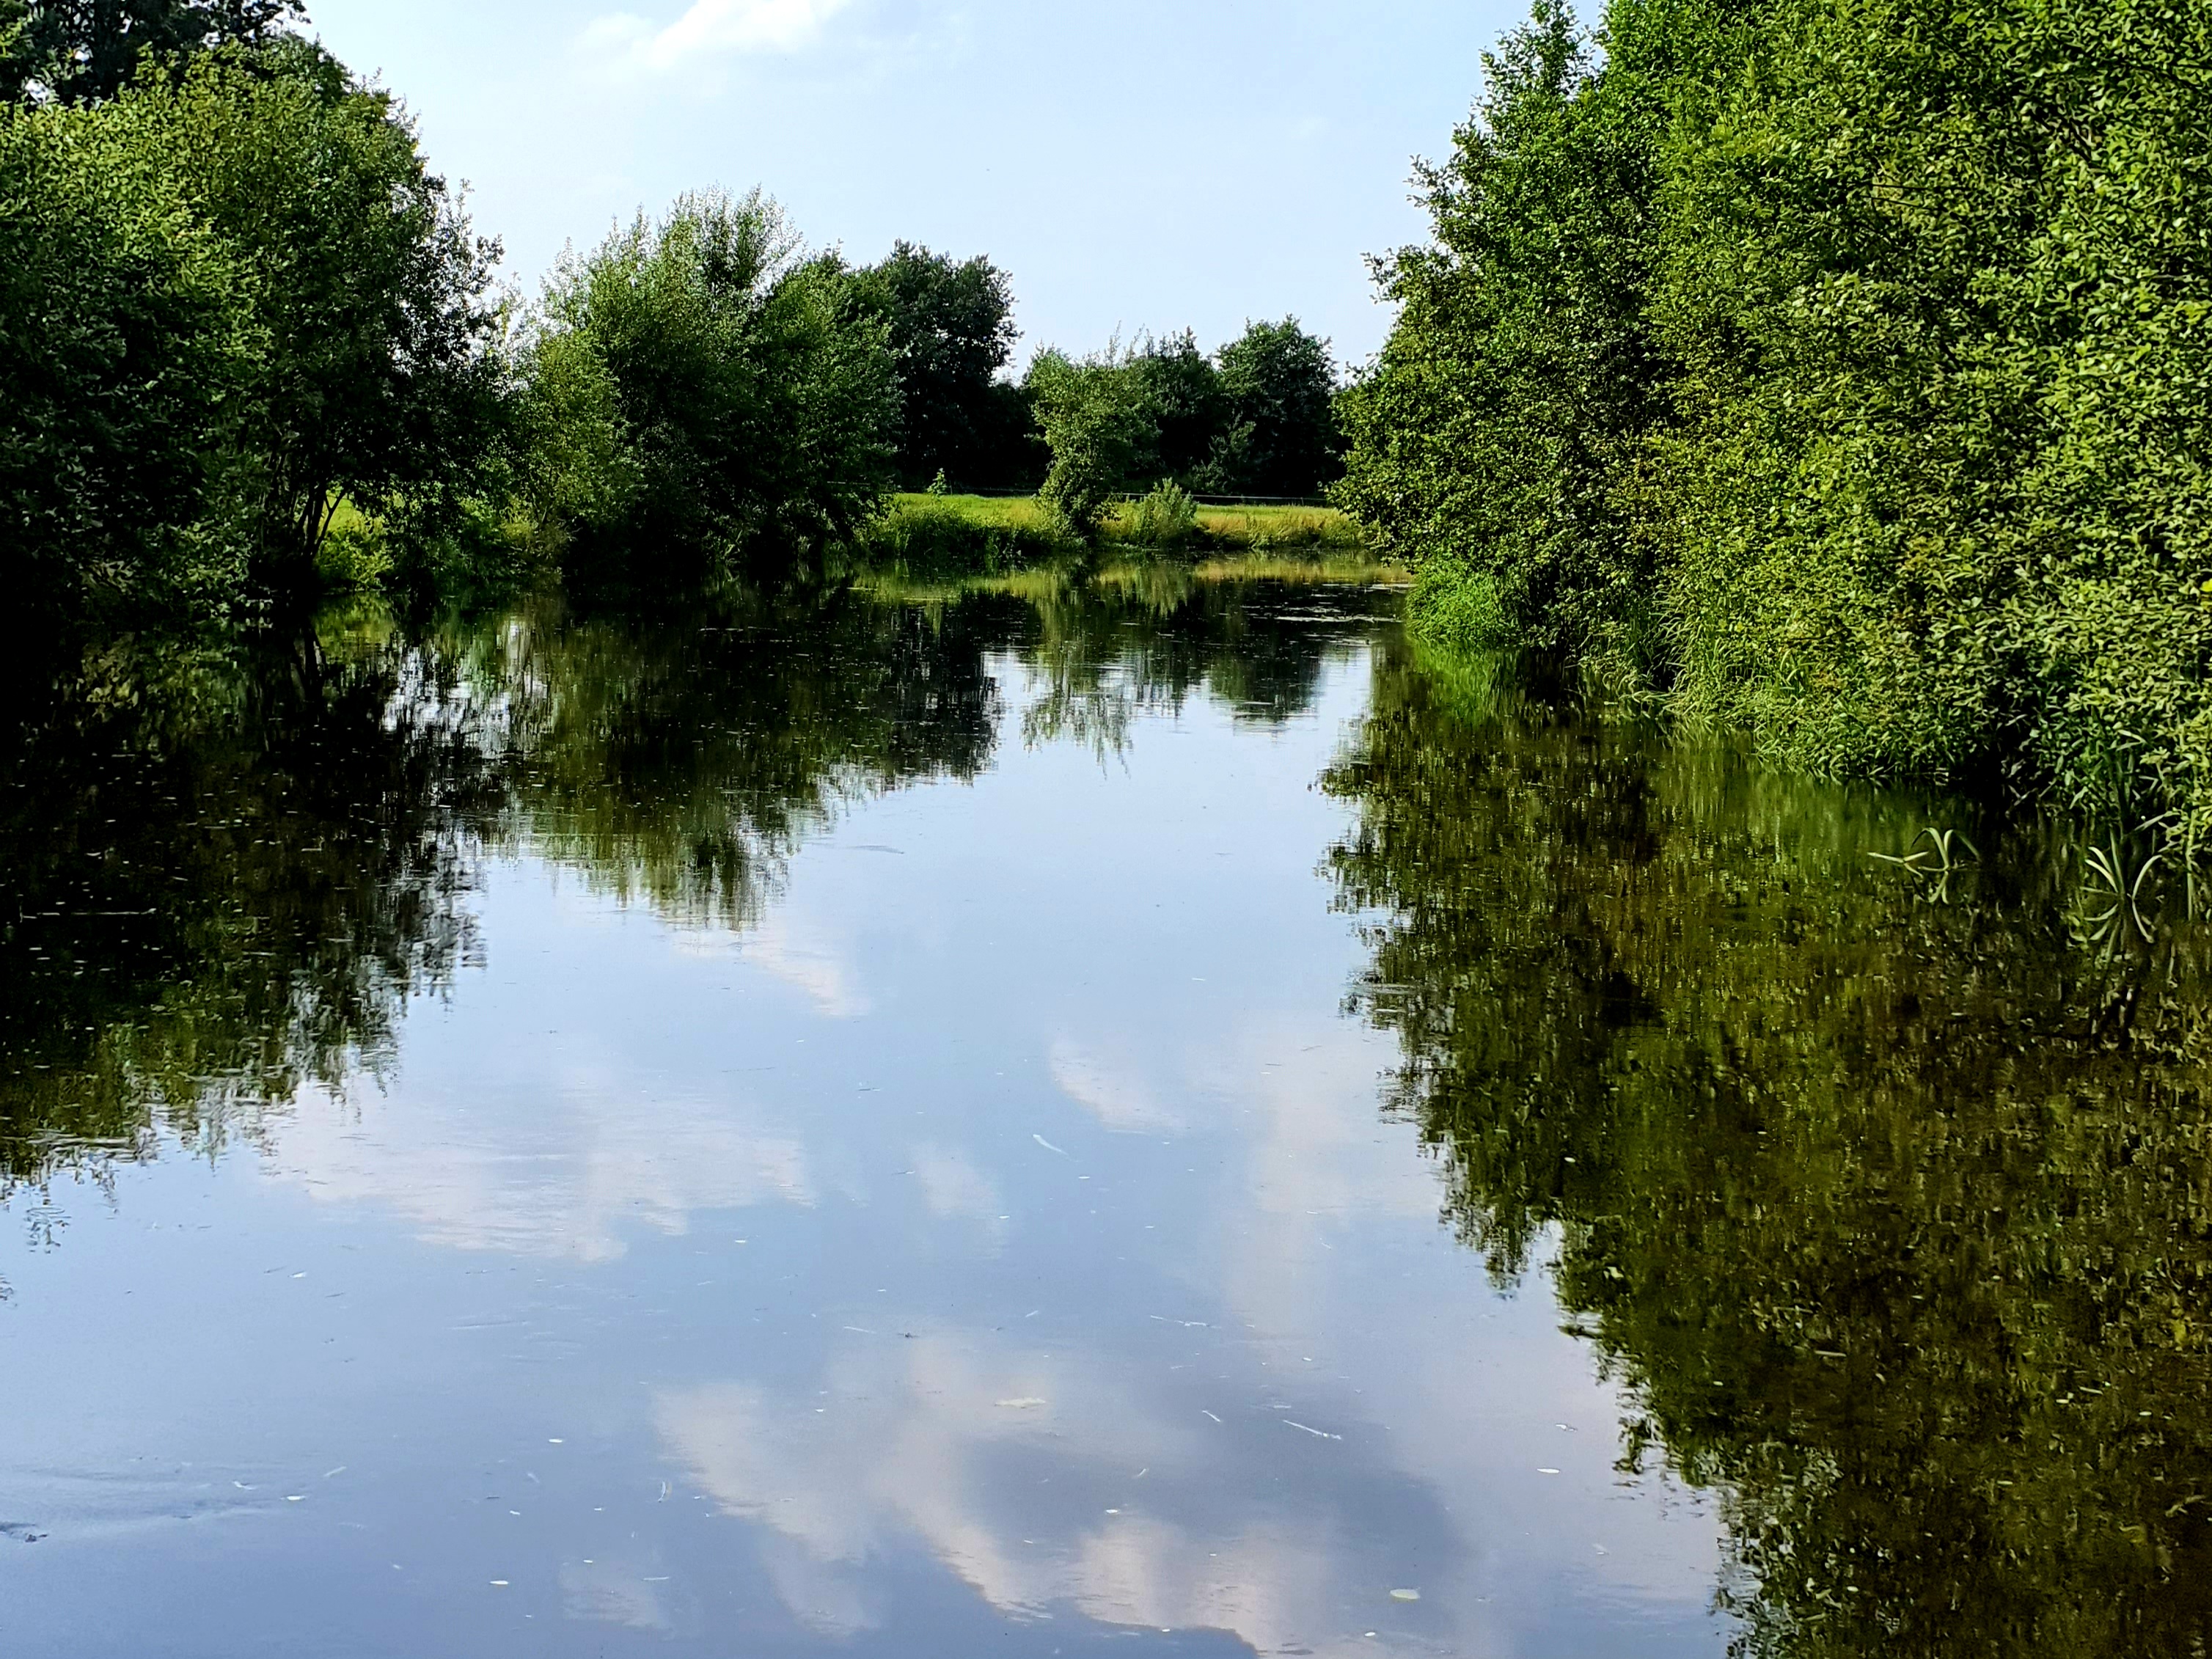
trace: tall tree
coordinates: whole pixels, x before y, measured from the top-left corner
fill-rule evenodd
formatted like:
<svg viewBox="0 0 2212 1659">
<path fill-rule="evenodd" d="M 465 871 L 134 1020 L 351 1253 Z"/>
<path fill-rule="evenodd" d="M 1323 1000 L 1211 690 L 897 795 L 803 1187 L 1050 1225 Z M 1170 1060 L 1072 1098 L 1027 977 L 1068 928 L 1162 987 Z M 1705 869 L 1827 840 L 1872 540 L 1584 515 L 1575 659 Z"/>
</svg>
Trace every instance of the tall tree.
<svg viewBox="0 0 2212 1659">
<path fill-rule="evenodd" d="M 143 53 L 170 59 L 227 45 L 262 45 L 305 14 L 299 0 L 0 0 L 0 96 L 16 101 L 93 102 L 112 98 L 131 79 Z"/>
<path fill-rule="evenodd" d="M 1600 71 L 1594 52 L 1565 0 L 1537 0 L 1532 18 L 1486 57 L 1486 92 L 1444 163 L 1422 166 L 1417 176 L 1436 228 L 1434 240 L 1379 261 L 1383 295 L 1398 308 L 1398 322 L 1377 362 L 1346 399 L 1352 447 L 1340 499 L 1398 555 L 1421 562 L 1423 609 L 1475 641 L 1595 653 L 1636 630 L 1649 605 L 1649 553 L 1623 511 L 1624 489 L 1645 436 L 1667 409 L 1666 364 L 1646 313 L 1656 258 L 1656 147 L 1665 128 L 1640 93 L 1651 29 Z"/>
<path fill-rule="evenodd" d="M 1217 355 L 1221 394 L 1226 404 L 1226 421 L 1200 477 L 1203 488 L 1230 493 L 1290 497 L 1314 495 L 1339 474 L 1340 442 L 1333 405 L 1338 386 L 1328 343 L 1307 333 L 1293 317 L 1277 323 L 1255 323 Z"/>
<path fill-rule="evenodd" d="M 904 400 L 898 443 L 898 469 L 902 483 L 915 489 L 929 483 L 941 470 L 957 481 L 973 482 L 994 464 L 992 453 L 1006 422 L 994 398 L 995 377 L 1008 364 L 1016 335 L 1010 277 L 981 255 L 961 262 L 901 240 L 886 259 L 858 273 L 856 288 L 862 302 L 881 317 L 887 329 Z"/>
<path fill-rule="evenodd" d="M 258 471 L 264 574 L 297 573 L 342 498 L 386 514 L 434 512 L 476 483 L 476 465 L 492 440 L 505 390 L 489 291 L 498 246 L 477 238 L 442 179 L 430 171 L 404 111 L 386 94 L 365 88 L 319 46 L 291 36 L 263 53 L 201 58 L 172 88 L 131 88 L 113 105 L 112 118 L 165 149 L 194 209 L 244 264 L 265 339 L 246 431 Z"/>
<path fill-rule="evenodd" d="M 1199 350 L 1194 332 L 1187 329 L 1179 334 L 1143 341 L 1129 365 L 1149 415 L 1157 441 L 1141 446 L 1136 464 L 1140 479 L 1149 483 L 1165 477 L 1189 483 L 1209 459 L 1230 414 L 1219 374 L 1212 361 Z"/>
</svg>

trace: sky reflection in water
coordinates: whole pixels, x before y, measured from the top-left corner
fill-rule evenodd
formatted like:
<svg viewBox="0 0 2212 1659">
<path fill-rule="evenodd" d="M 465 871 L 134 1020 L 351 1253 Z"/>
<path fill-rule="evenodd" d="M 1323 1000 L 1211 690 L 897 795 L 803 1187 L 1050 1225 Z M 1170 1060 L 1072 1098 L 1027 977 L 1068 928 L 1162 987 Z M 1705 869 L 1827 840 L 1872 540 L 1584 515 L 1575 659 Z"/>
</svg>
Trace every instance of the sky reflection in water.
<svg viewBox="0 0 2212 1659">
<path fill-rule="evenodd" d="M 1376 593 L 1186 584 L 1152 579 L 653 626 L 534 607 L 410 639 L 368 617 L 292 648 L 184 663 L 99 656 L 22 719 L 5 773 L 0 1163 L 15 1227 L 0 1248 L 10 1409 L 0 1453 L 0 1649 L 22 1655 L 1060 1654 L 1122 1641 L 1185 1654 L 1768 1655 L 2198 1650 L 2208 1565 L 2202 937 L 2159 911 L 2124 930 L 2034 828 L 1970 823 L 1991 858 L 1948 878 L 1881 862 L 1960 803 L 1824 788 L 1552 706 L 1408 650 Z"/>
<path fill-rule="evenodd" d="M 590 856 L 593 821 L 620 811 L 529 777 L 456 900 L 475 945 L 401 1012 L 375 1068 L 305 1085 L 205 1158 L 159 1132 L 143 1160 L 82 1164 L 14 1197 L 53 1247 L 7 1246 L 0 1327 L 15 1380 L 0 1488 L 25 1542 L 0 1544 L 11 1653 L 1072 1652 L 1133 1629 L 1173 1652 L 1577 1652 L 1596 1632 L 1633 1629 L 1645 1650 L 1714 1651 L 1712 1518 L 1662 1480 L 1616 1477 L 1618 1402 L 1538 1283 L 1503 1297 L 1439 1225 L 1436 1170 L 1376 1107 L 1395 1045 L 1342 1010 L 1364 948 L 1319 865 L 1348 815 L 1314 787 L 1366 701 L 1376 605 L 1291 592 L 1239 596 L 1173 639 L 1039 637 L 1024 606 L 980 623 L 988 752 L 828 788 L 812 820 L 765 850 L 746 927 L 707 915 L 646 866 Z M 1289 641 L 1289 687 L 1207 671 L 1246 632 L 1245 669 Z M 636 688 L 552 684 L 540 695 L 585 706 Z"/>
</svg>

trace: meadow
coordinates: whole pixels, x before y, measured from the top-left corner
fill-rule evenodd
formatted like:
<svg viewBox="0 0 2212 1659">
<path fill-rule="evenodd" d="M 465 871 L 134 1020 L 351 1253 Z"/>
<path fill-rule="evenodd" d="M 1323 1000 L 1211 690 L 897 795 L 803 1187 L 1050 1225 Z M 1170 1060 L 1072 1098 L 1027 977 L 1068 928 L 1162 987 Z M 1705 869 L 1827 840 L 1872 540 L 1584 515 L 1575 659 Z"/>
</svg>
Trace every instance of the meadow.
<svg viewBox="0 0 2212 1659">
<path fill-rule="evenodd" d="M 1206 505 L 1184 496 L 1172 507 L 1160 507 L 1167 491 L 1111 502 L 1095 538 L 1070 534 L 1049 507 L 1034 496 L 910 494 L 895 496 L 883 515 L 857 533 L 846 550 L 852 568 L 923 578 L 997 575 L 1061 561 L 1138 554 L 1216 562 L 1286 562 L 1302 568 L 1322 560 L 1370 569 L 1375 564 L 1371 538 L 1358 524 L 1333 507 L 1279 505 Z"/>
</svg>

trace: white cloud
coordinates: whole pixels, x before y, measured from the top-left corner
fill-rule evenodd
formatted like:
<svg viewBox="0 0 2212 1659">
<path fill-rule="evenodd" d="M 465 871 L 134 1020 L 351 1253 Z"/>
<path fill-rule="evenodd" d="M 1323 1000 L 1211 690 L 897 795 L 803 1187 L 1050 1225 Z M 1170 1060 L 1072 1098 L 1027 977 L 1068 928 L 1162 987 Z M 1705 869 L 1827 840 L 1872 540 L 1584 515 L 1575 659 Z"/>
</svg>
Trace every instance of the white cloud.
<svg viewBox="0 0 2212 1659">
<path fill-rule="evenodd" d="M 1163 1104 L 1145 1080 L 1126 1067 L 1119 1066 L 1063 1036 L 1054 1041 L 1049 1054 L 1050 1073 L 1055 1085 L 1109 1129 L 1118 1133 L 1179 1133 L 1186 1127 L 1179 1114 Z"/>
<path fill-rule="evenodd" d="M 1258 1652 L 1304 1651 L 1348 1658 L 1376 1651 L 1363 1638 L 1327 1636 L 1356 1582 L 1380 1576 L 1379 1547 L 1325 1500 L 1280 1507 L 1276 1468 L 1238 1464 L 1232 1448 L 1188 1407 L 1171 1413 L 1119 1368 L 1043 1356 L 981 1332 L 947 1330 L 896 1343 L 851 1345 L 834 1356 L 820 1393 L 781 1394 L 745 1383 L 662 1389 L 654 1395 L 654 1417 L 664 1449 L 725 1512 L 763 1525 L 775 1537 L 763 1555 L 780 1595 L 796 1616 L 822 1633 L 847 1638 L 884 1622 L 864 1601 L 871 1563 L 914 1539 L 1008 1619 L 1037 1620 L 1061 1605 L 1112 1626 L 1236 1632 Z M 1191 1529 L 1160 1511 L 1200 1501 L 1224 1516 L 1218 1531 Z"/>
<path fill-rule="evenodd" d="M 981 1224 L 996 1235 L 1003 1232 L 1000 1195 L 996 1185 L 966 1155 L 956 1150 L 931 1146 L 918 1146 L 914 1152 L 915 1170 L 931 1213 L 941 1218 L 964 1218 Z"/>
<path fill-rule="evenodd" d="M 487 1091 L 464 1103 L 441 1094 L 400 1093 L 379 1102 L 374 1115 L 356 1127 L 338 1107 L 304 1113 L 285 1134 L 282 1160 L 322 1202 L 382 1205 L 407 1218 L 422 1238 L 453 1248 L 591 1262 L 613 1261 L 627 1253 L 631 1230 L 647 1226 L 672 1237 L 686 1234 L 696 1214 L 775 1205 L 811 1206 L 818 1199 L 807 1152 L 797 1137 L 757 1123 L 744 1105 L 693 1098 L 641 1099 L 610 1079 L 586 1076 Z"/>
<path fill-rule="evenodd" d="M 872 1005 L 854 969 L 823 940 L 805 937 L 787 911 L 779 910 L 768 917 L 744 940 L 740 948 L 744 958 L 807 994 L 824 1018 L 853 1019 L 869 1013 Z"/>
<path fill-rule="evenodd" d="M 665 73 L 704 58 L 725 54 L 796 52 L 814 44 L 830 19 L 847 9 L 851 0 L 698 0 L 675 22 L 659 27 L 634 14 L 620 13 L 600 18 L 587 27 L 579 45 L 586 54 L 610 67 Z"/>
</svg>

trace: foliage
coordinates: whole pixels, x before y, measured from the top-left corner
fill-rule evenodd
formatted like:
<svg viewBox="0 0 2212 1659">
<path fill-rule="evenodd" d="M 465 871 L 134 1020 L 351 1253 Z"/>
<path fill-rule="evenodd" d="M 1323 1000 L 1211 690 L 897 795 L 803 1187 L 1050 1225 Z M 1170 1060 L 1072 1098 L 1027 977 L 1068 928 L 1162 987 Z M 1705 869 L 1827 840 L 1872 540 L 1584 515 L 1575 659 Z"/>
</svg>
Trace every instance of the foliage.
<svg viewBox="0 0 2212 1659">
<path fill-rule="evenodd" d="M 1212 456 L 1230 416 L 1219 372 L 1212 359 L 1199 350 L 1194 333 L 1187 330 L 1177 335 L 1142 340 L 1127 364 L 1147 416 L 1147 428 L 1134 461 L 1135 476 L 1170 478 L 1187 484 L 1195 480 Z"/>
<path fill-rule="evenodd" d="M 245 596 L 250 574 L 265 589 L 311 577 L 317 542 L 343 499 L 426 529 L 453 519 L 503 421 L 506 391 L 486 290 L 496 248 L 479 241 L 417 151 L 412 129 L 386 96 L 363 89 L 319 48 L 289 38 L 262 53 L 203 55 L 175 76 L 153 74 L 92 110 L 49 103 L 0 112 L 0 163 L 8 184 L 0 233 L 12 252 L 0 277 L 0 369 L 11 394 L 0 415 L 0 475 L 31 587 L 67 610 L 104 594 L 149 603 L 222 605 Z"/>
<path fill-rule="evenodd" d="M 714 192 L 684 197 L 659 224 L 641 217 L 586 256 L 568 255 L 548 283 L 527 357 L 530 447 L 521 467 L 533 506 L 545 520 L 643 574 L 725 565 L 756 574 L 784 574 L 831 541 L 847 539 L 878 511 L 888 490 L 900 399 L 884 321 L 864 304 L 851 276 L 834 257 L 807 258 L 777 206 L 757 192 L 739 199 Z"/>
<path fill-rule="evenodd" d="M 1770 753 L 1826 770 L 1951 777 L 1991 770 L 2138 818 L 2179 804 L 2212 817 L 2212 628 L 2203 589 L 2212 576 L 2212 184 L 2200 107 L 2212 80 L 2212 16 L 2171 0 L 1961 9 L 1924 0 L 1800 0 L 1756 9 L 1710 0 L 1613 0 L 1594 70 L 1564 9 L 1549 1 L 1494 62 L 1486 105 L 1426 182 L 1437 239 L 1385 266 L 1401 319 L 1377 367 L 1347 402 L 1355 444 L 1342 500 L 1424 568 L 1433 594 L 1475 586 L 1502 635 L 1664 693 L 1691 717 L 1749 728 Z"/>
<path fill-rule="evenodd" d="M 1326 345 L 1291 320 L 1254 325 L 1212 359 L 1200 353 L 1190 331 L 1109 350 L 1078 363 L 1056 350 L 1039 354 L 1026 384 L 1054 461 L 1047 489 L 1066 491 L 1081 522 L 1095 524 L 1111 495 L 1168 479 L 1183 489 L 1207 493 L 1295 497 L 1315 495 L 1335 474 L 1340 446 L 1334 413 L 1335 372 Z"/>
<path fill-rule="evenodd" d="M 1419 175 L 1437 235 L 1432 246 L 1404 249 L 1380 268 L 1384 293 L 1401 314 L 1379 362 L 1345 400 L 1352 446 L 1338 500 L 1375 529 L 1390 551 L 1422 565 L 1425 603 L 1443 602 L 1469 641 L 1597 653 L 1637 626 L 1649 587 L 1649 555 L 1620 500 L 1642 437 L 1663 410 L 1663 373 L 1644 313 L 1653 178 L 1650 120 L 1633 102 L 1624 71 L 1596 76 L 1565 4 L 1544 0 L 1532 21 L 1486 59 L 1489 87 L 1475 119 L 1459 131 L 1450 161 Z"/>
<path fill-rule="evenodd" d="M 304 17 L 299 0 L 0 0 L 0 100 L 94 102 L 116 96 L 137 74 L 143 56 L 150 53 L 163 66 L 222 46 L 270 46 L 288 23 Z"/>
<path fill-rule="evenodd" d="M 903 488 L 919 489 L 941 471 L 955 482 L 991 482 L 1005 470 L 1004 459 L 992 452 L 1003 441 L 995 377 L 1008 363 L 1016 335 L 1010 279 L 988 259 L 980 256 L 961 262 L 901 240 L 884 261 L 854 273 L 858 302 L 884 320 L 900 382 L 903 404 L 897 442 L 897 471 Z"/>
<path fill-rule="evenodd" d="M 1301 497 L 1316 494 L 1340 471 L 1340 442 L 1335 416 L 1336 374 L 1328 343 L 1306 333 L 1293 317 L 1277 323 L 1252 323 L 1243 336 L 1222 348 L 1217 356 L 1221 424 L 1212 437 L 1208 459 L 1193 474 L 1198 488 L 1210 493 Z"/>
<path fill-rule="evenodd" d="M 413 127 L 387 94 L 365 88 L 319 47 L 289 40 L 254 64 L 223 58 L 198 59 L 173 87 L 156 80 L 125 93 L 106 117 L 169 155 L 184 190 L 244 270 L 264 340 L 250 394 L 243 437 L 257 474 L 264 578 L 279 583 L 298 579 L 340 500 L 430 526 L 452 518 L 458 501 L 479 483 L 478 467 L 504 419 L 505 370 L 495 349 L 498 317 L 487 297 L 499 248 L 480 239 L 421 155 Z"/>
<path fill-rule="evenodd" d="M 1119 527 L 1122 538 L 1136 545 L 1163 549 L 1178 548 L 1188 543 L 1198 531 L 1199 508 L 1194 498 L 1170 479 L 1128 506 L 1121 514 Z"/>
<path fill-rule="evenodd" d="M 2201 1408 L 2212 1295 L 2212 1058 L 2203 1018 L 2212 939 L 2183 921 L 2184 881 L 2161 869 L 2139 890 L 2147 926 L 2116 936 L 2093 925 L 2110 900 L 2094 861 L 2022 822 L 1929 820 L 1921 801 L 1820 784 L 1709 746 L 1655 744 L 1634 722 L 1578 719 L 1489 662 L 1395 650 L 1378 664 L 1371 711 L 1325 786 L 1358 815 L 1332 856 L 1343 908 L 1371 922 L 1356 1005 L 1402 1048 L 1389 1109 L 1417 1126 L 1444 1174 L 1448 1217 L 1506 1280 L 1548 1259 L 1559 1298 L 1630 1395 L 1626 1467 L 1663 1463 L 1717 1492 L 1732 1558 L 1719 1590 L 1742 1623 L 1744 1659 L 2014 1659 L 2057 1653 L 2197 1656 L 2212 1613 L 2212 1431 Z"/>
<path fill-rule="evenodd" d="M 228 507 L 239 467 L 243 405 L 264 339 L 240 263 L 194 210 L 166 155 L 136 133 L 82 110 L 0 110 L 0 568 L 16 600 L 48 617 L 136 596 L 185 608 L 222 600 L 242 580 L 245 535 Z"/>
<path fill-rule="evenodd" d="M 1097 536 L 1115 493 L 1127 480 L 1149 434 L 1147 412 L 1125 351 L 1112 346 L 1104 353 L 1079 362 L 1054 349 L 1039 353 L 1026 379 L 1053 461 L 1038 498 L 1065 533 L 1085 539 Z"/>
</svg>

